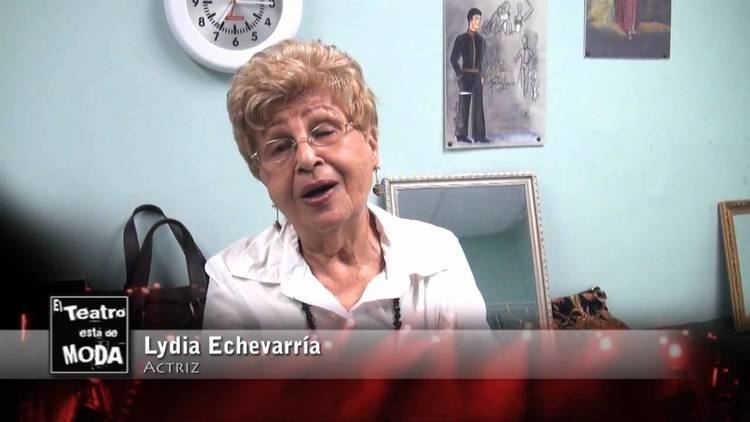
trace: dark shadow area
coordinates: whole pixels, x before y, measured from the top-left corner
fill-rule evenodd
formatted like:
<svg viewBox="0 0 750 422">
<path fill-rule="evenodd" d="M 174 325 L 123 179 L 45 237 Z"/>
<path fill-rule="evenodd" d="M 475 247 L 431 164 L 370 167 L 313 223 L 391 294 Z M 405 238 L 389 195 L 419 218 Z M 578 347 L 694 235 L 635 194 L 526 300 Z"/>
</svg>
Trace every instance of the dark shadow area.
<svg viewBox="0 0 750 422">
<path fill-rule="evenodd" d="M 49 324 L 49 295 L 72 295 L 84 293 L 85 280 L 81 279 L 64 280 L 60 278 L 60 274 L 70 273 L 72 269 L 55 257 L 55 253 L 49 245 L 53 243 L 53 236 L 43 232 L 46 228 L 34 227 L 21 211 L 13 209 L 5 196 L 0 193 L 4 205 L 0 211 L 0 266 L 3 270 L 2 281 L 5 300 L 0 309 L 0 329 L 21 329 L 23 324 L 26 329 L 46 329 Z"/>
</svg>

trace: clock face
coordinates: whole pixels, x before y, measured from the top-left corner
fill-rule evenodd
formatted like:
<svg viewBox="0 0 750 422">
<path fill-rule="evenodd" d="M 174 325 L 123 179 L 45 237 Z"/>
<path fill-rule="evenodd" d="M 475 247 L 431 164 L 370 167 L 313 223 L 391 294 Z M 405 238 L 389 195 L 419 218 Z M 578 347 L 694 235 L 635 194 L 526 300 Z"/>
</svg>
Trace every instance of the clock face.
<svg viewBox="0 0 750 422">
<path fill-rule="evenodd" d="M 302 0 L 164 0 L 165 13 L 169 27 L 178 42 L 188 55 L 201 64 L 218 71 L 233 73 L 254 54 L 276 43 L 295 36 L 301 21 L 303 7 Z"/>
<path fill-rule="evenodd" d="M 279 24 L 282 13 L 282 2 L 278 0 L 186 0 L 188 12 L 192 24 L 199 33 L 203 37 L 212 44 L 227 50 L 246 50 L 257 46 L 269 38 Z"/>
</svg>

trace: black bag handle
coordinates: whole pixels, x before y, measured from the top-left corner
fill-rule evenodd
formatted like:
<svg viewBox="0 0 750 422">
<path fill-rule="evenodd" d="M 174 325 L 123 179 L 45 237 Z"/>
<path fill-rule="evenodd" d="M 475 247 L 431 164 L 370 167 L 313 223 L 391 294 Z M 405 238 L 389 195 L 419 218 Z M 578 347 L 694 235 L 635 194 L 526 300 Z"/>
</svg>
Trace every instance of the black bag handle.
<svg viewBox="0 0 750 422">
<path fill-rule="evenodd" d="M 126 284 L 134 277 L 132 273 L 136 261 L 141 250 L 140 242 L 139 241 L 135 224 L 135 216 L 140 213 L 144 212 L 148 212 L 159 215 L 163 218 L 167 218 L 165 214 L 160 207 L 152 204 L 144 204 L 135 208 L 131 216 L 127 221 L 124 227 L 123 234 L 123 240 L 125 257 L 126 275 Z M 172 226 L 170 226 L 174 235 L 178 240 L 181 235 L 180 231 Z"/>
<path fill-rule="evenodd" d="M 153 244 L 153 235 L 156 229 L 165 224 L 169 225 L 173 233 L 178 232 L 175 236 L 185 256 L 188 272 L 188 277 L 193 298 L 199 298 L 204 295 L 208 285 L 208 281 L 204 268 L 206 259 L 195 243 L 194 239 L 187 228 L 177 220 L 169 218 L 165 218 L 154 223 L 147 233 L 141 246 L 141 250 L 131 272 L 131 276 L 126 283 L 126 288 L 138 289 L 147 287 L 150 274 Z"/>
</svg>

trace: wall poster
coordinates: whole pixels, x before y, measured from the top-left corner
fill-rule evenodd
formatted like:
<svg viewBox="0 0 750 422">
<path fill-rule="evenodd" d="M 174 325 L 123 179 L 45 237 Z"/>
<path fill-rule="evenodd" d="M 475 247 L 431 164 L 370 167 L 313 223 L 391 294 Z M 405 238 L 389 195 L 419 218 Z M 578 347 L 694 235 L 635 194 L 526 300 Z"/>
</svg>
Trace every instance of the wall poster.
<svg viewBox="0 0 750 422">
<path fill-rule="evenodd" d="M 547 0 L 525 0 L 515 1 L 493 0 L 444 0 L 444 145 L 446 149 L 527 146 L 541 146 L 544 142 L 546 90 L 546 68 L 545 61 Z"/>
<path fill-rule="evenodd" d="M 592 58 L 645 58 L 668 59 L 670 55 L 671 33 L 671 0 L 586 0 L 585 57 Z"/>
</svg>

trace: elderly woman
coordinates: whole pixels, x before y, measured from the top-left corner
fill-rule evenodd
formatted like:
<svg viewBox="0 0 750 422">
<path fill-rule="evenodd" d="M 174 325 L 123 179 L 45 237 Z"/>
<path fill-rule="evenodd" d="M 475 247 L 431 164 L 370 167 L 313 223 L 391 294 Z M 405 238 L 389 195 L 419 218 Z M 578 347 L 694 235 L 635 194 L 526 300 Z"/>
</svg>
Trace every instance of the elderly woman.
<svg viewBox="0 0 750 422">
<path fill-rule="evenodd" d="M 204 319 L 204 328 L 263 329 L 326 329 L 355 328 L 386 329 L 487 328 L 485 305 L 456 237 L 449 231 L 424 223 L 396 217 L 367 202 L 374 173 L 379 163 L 377 116 L 374 95 L 365 83 L 359 63 L 335 47 L 320 43 L 288 40 L 257 54 L 234 75 L 228 95 L 228 109 L 236 142 L 253 175 L 263 183 L 275 207 L 287 218 L 283 224 L 278 222 L 257 236 L 236 242 L 209 260 L 205 266 L 210 279 Z"/>
</svg>

